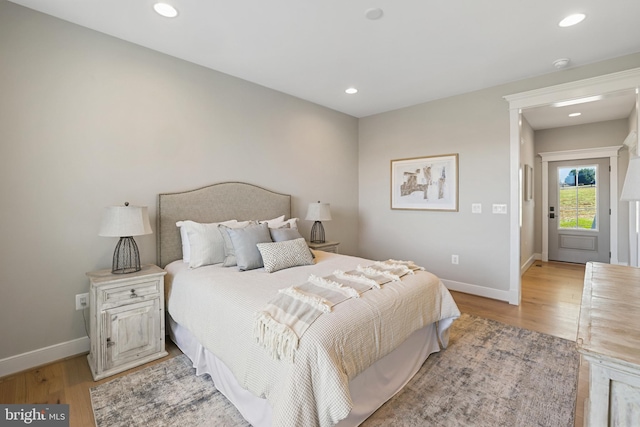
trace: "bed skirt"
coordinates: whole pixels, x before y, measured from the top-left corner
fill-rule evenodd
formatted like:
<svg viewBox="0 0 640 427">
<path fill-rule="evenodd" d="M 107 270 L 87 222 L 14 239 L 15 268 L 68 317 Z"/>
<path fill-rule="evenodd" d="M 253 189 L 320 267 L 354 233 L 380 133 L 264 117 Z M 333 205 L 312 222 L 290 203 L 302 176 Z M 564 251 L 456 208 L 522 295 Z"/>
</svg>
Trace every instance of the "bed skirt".
<svg viewBox="0 0 640 427">
<path fill-rule="evenodd" d="M 378 361 L 354 378 L 349 385 L 353 407 L 347 418 L 335 425 L 338 427 L 350 427 L 359 425 L 388 400 L 404 387 L 420 368 L 429 355 L 440 350 L 438 339 L 437 324 L 431 324 L 415 332 L 394 351 Z M 226 365 L 199 343 L 188 330 L 175 322 L 171 317 L 167 314 L 170 338 L 192 361 L 197 375 L 209 374 L 215 386 L 239 411 L 246 420 L 255 427 L 271 427 L 272 408 L 267 400 L 254 395 L 240 386 Z M 443 334 L 448 335 L 448 326 L 444 328 Z"/>
</svg>

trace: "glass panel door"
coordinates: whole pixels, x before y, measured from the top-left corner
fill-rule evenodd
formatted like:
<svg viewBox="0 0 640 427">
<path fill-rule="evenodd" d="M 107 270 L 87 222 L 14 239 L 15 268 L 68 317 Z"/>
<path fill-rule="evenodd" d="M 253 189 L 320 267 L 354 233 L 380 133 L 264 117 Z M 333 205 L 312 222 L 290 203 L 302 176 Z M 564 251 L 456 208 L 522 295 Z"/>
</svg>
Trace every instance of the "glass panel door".
<svg viewBox="0 0 640 427">
<path fill-rule="evenodd" d="M 594 230 L 598 230 L 597 211 L 598 213 L 597 176 L 597 165 L 587 165 L 575 167 L 562 167 L 558 168 L 558 197 L 559 215 L 558 228 L 578 230 L 583 229 Z"/>
</svg>

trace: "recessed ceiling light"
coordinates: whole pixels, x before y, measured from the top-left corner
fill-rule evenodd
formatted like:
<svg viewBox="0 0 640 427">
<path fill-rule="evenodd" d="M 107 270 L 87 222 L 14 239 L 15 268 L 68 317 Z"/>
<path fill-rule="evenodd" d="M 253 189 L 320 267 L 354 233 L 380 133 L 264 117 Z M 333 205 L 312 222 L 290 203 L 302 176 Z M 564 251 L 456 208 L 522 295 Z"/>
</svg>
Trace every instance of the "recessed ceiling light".
<svg viewBox="0 0 640 427">
<path fill-rule="evenodd" d="M 348 94 L 354 94 L 358 92 L 359 91 L 355 88 L 351 87 L 347 89 L 344 91 Z"/>
<path fill-rule="evenodd" d="M 581 115 L 581 113 L 577 112 L 576 113 L 572 113 L 567 116 L 571 117 L 577 117 Z"/>
<path fill-rule="evenodd" d="M 561 27 L 567 27 L 575 25 L 583 21 L 586 17 L 586 15 L 581 13 L 576 13 L 578 14 L 573 14 L 566 17 L 557 24 Z"/>
<path fill-rule="evenodd" d="M 169 4 L 160 2 L 153 5 L 155 11 L 159 14 L 165 17 L 172 18 L 177 16 L 178 12 L 176 8 Z"/>
<path fill-rule="evenodd" d="M 380 19 L 383 15 L 383 10 L 379 8 L 370 8 L 365 11 L 365 17 L 370 20 L 376 20 Z"/>
</svg>

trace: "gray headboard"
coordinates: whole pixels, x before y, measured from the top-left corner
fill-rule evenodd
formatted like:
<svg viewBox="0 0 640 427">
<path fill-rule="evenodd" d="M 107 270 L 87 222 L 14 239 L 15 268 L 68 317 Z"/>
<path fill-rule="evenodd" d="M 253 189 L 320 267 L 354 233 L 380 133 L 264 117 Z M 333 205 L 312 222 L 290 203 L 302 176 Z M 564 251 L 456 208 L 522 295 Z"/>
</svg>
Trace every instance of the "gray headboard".
<svg viewBox="0 0 640 427">
<path fill-rule="evenodd" d="M 157 226 L 157 260 L 159 266 L 164 267 L 169 263 L 182 257 L 181 239 L 179 230 L 176 226 L 176 221 L 189 220 L 203 223 L 220 222 L 232 219 L 243 220 L 254 220 L 269 219 L 284 215 L 288 219 L 291 214 L 291 196 L 270 191 L 254 185 L 240 182 L 225 182 L 193 190 L 176 193 L 159 194 L 158 203 Z"/>
</svg>

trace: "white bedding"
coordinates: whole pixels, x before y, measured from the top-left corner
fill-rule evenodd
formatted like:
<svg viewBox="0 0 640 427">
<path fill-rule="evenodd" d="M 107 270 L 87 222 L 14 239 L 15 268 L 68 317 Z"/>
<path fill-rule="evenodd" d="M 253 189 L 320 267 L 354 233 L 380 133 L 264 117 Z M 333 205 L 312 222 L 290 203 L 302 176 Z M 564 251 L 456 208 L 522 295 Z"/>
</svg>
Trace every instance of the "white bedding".
<svg viewBox="0 0 640 427">
<path fill-rule="evenodd" d="M 274 360 L 253 340 L 254 313 L 262 308 L 281 288 L 305 282 L 310 274 L 325 276 L 337 269 L 352 270 L 359 264 L 366 265 L 373 261 L 316 251 L 316 265 L 291 268 L 270 274 L 261 269 L 243 272 L 217 265 L 190 270 L 181 260 L 166 266 L 170 276 L 167 288 L 168 312 L 175 321 L 189 330 L 200 343 L 219 358 L 231 371 L 240 385 L 258 397 L 267 398 L 273 408 L 273 426 L 331 426 L 347 416 L 352 406 L 348 382 L 380 358 L 391 352 L 413 332 L 439 320 L 457 318 L 459 312 L 451 296 L 439 279 L 430 273 L 422 272 L 385 285 L 380 290 L 365 292 L 361 298 L 349 300 L 334 307 L 334 312 L 319 317 L 310 327 L 300 342 L 295 363 Z M 444 338 L 449 322 L 440 322 L 440 335 Z"/>
</svg>

